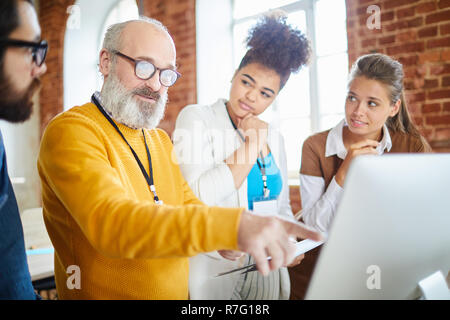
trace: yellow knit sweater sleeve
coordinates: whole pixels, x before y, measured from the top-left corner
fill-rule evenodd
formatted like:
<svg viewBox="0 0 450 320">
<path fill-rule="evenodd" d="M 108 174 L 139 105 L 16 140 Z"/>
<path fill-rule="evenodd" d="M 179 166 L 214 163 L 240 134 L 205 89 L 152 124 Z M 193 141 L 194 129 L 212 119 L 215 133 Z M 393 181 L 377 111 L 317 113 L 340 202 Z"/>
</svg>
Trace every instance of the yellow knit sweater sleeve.
<svg viewBox="0 0 450 320">
<path fill-rule="evenodd" d="M 132 190 L 123 184 L 124 178 L 119 174 L 121 167 L 120 161 L 124 157 L 129 157 L 114 148 L 114 144 L 124 144 L 119 135 L 112 143 L 106 140 L 105 125 L 97 122 L 88 117 L 69 112 L 55 118 L 48 126 L 42 139 L 38 163 L 38 169 L 43 186 L 44 212 L 54 221 L 74 220 L 91 246 L 104 255 L 110 258 L 164 258 L 192 256 L 199 253 L 223 249 L 237 249 L 237 233 L 242 209 L 211 207 L 203 206 L 195 197 L 182 177 L 176 164 L 158 162 L 158 156 L 154 160 L 154 170 L 164 170 L 165 174 L 180 177 L 175 189 L 182 188 L 183 202 L 175 205 L 156 205 L 150 197 L 148 200 L 136 199 Z M 152 144 L 152 153 L 171 151 L 169 146 L 157 142 Z M 158 194 L 163 195 L 174 190 L 159 188 Z M 134 176 L 129 178 L 133 182 Z"/>
</svg>

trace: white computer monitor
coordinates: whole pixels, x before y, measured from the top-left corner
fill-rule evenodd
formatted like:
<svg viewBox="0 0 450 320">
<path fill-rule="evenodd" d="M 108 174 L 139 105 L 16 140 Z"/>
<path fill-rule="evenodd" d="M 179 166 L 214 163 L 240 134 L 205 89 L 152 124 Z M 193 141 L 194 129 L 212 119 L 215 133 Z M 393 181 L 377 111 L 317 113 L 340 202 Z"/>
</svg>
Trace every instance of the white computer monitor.
<svg viewBox="0 0 450 320">
<path fill-rule="evenodd" d="M 363 156 L 356 158 L 352 164 L 345 182 L 344 192 L 326 242 L 322 249 L 307 292 L 306 299 L 418 299 L 424 294 L 418 284 L 422 280 L 439 271 L 446 278 L 450 270 L 450 154 L 398 154 L 380 156 Z M 442 298 L 442 281 L 438 284 L 434 279 L 436 288 L 440 286 Z"/>
</svg>

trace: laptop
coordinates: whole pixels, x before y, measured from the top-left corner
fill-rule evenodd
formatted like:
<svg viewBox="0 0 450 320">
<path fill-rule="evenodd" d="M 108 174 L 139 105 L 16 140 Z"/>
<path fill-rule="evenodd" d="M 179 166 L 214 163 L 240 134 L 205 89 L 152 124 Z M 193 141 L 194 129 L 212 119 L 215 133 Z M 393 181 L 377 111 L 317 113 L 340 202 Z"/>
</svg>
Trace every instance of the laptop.
<svg viewBox="0 0 450 320">
<path fill-rule="evenodd" d="M 450 154 L 396 154 L 380 156 L 360 156 L 352 162 L 344 187 L 344 192 L 326 242 L 322 249 L 308 289 L 305 299 L 419 299 L 423 298 L 440 299 L 450 299 L 448 288 L 446 281 L 450 270 Z"/>
</svg>

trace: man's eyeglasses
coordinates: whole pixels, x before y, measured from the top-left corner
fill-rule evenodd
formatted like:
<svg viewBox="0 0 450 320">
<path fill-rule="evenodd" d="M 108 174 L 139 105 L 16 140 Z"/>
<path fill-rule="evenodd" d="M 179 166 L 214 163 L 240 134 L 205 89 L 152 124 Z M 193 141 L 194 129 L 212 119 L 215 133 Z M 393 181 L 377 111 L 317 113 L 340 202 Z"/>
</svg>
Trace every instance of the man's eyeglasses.
<svg viewBox="0 0 450 320">
<path fill-rule="evenodd" d="M 139 78 L 143 80 L 147 80 L 152 78 L 156 71 L 160 70 L 159 80 L 162 85 L 166 87 L 169 87 L 175 84 L 175 83 L 181 75 L 181 74 L 176 71 L 172 69 L 162 69 L 158 68 L 150 62 L 145 60 L 137 60 L 130 57 L 118 51 L 113 51 L 112 53 L 124 58 L 134 63 L 135 65 L 135 75 Z"/>
<path fill-rule="evenodd" d="M 37 66 L 40 67 L 44 62 L 47 54 L 48 48 L 48 44 L 46 40 L 43 40 L 39 42 L 33 42 L 20 40 L 10 39 L 0 39 L 0 45 L 19 47 L 24 47 L 31 48 L 32 57 Z"/>
</svg>

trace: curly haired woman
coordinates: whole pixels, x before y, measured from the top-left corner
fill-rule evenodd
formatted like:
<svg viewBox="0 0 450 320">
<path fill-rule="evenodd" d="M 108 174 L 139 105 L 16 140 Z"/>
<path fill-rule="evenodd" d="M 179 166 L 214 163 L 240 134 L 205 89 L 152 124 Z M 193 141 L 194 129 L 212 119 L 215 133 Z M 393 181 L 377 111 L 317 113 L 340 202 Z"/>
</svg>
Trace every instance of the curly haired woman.
<svg viewBox="0 0 450 320">
<path fill-rule="evenodd" d="M 309 42 L 302 32 L 287 24 L 285 16 L 265 16 L 250 30 L 247 40 L 248 49 L 233 77 L 229 98 L 219 100 L 211 105 L 189 105 L 179 113 L 174 134 L 174 145 L 183 175 L 196 195 L 206 204 L 225 207 L 245 207 L 259 214 L 269 214 L 293 217 L 290 205 L 285 148 L 282 136 L 258 116 L 270 106 L 286 83 L 291 73 L 297 72 L 307 63 L 310 52 Z M 264 276 L 257 272 L 231 275 L 215 278 L 207 276 L 254 262 L 252 257 L 233 251 L 221 251 L 192 257 L 190 263 L 190 299 L 289 299 L 290 291 L 290 282 L 287 268 L 283 267 Z M 299 264 L 304 256 L 299 256 L 291 265 Z M 273 243 L 275 253 L 279 244 Z"/>
</svg>

